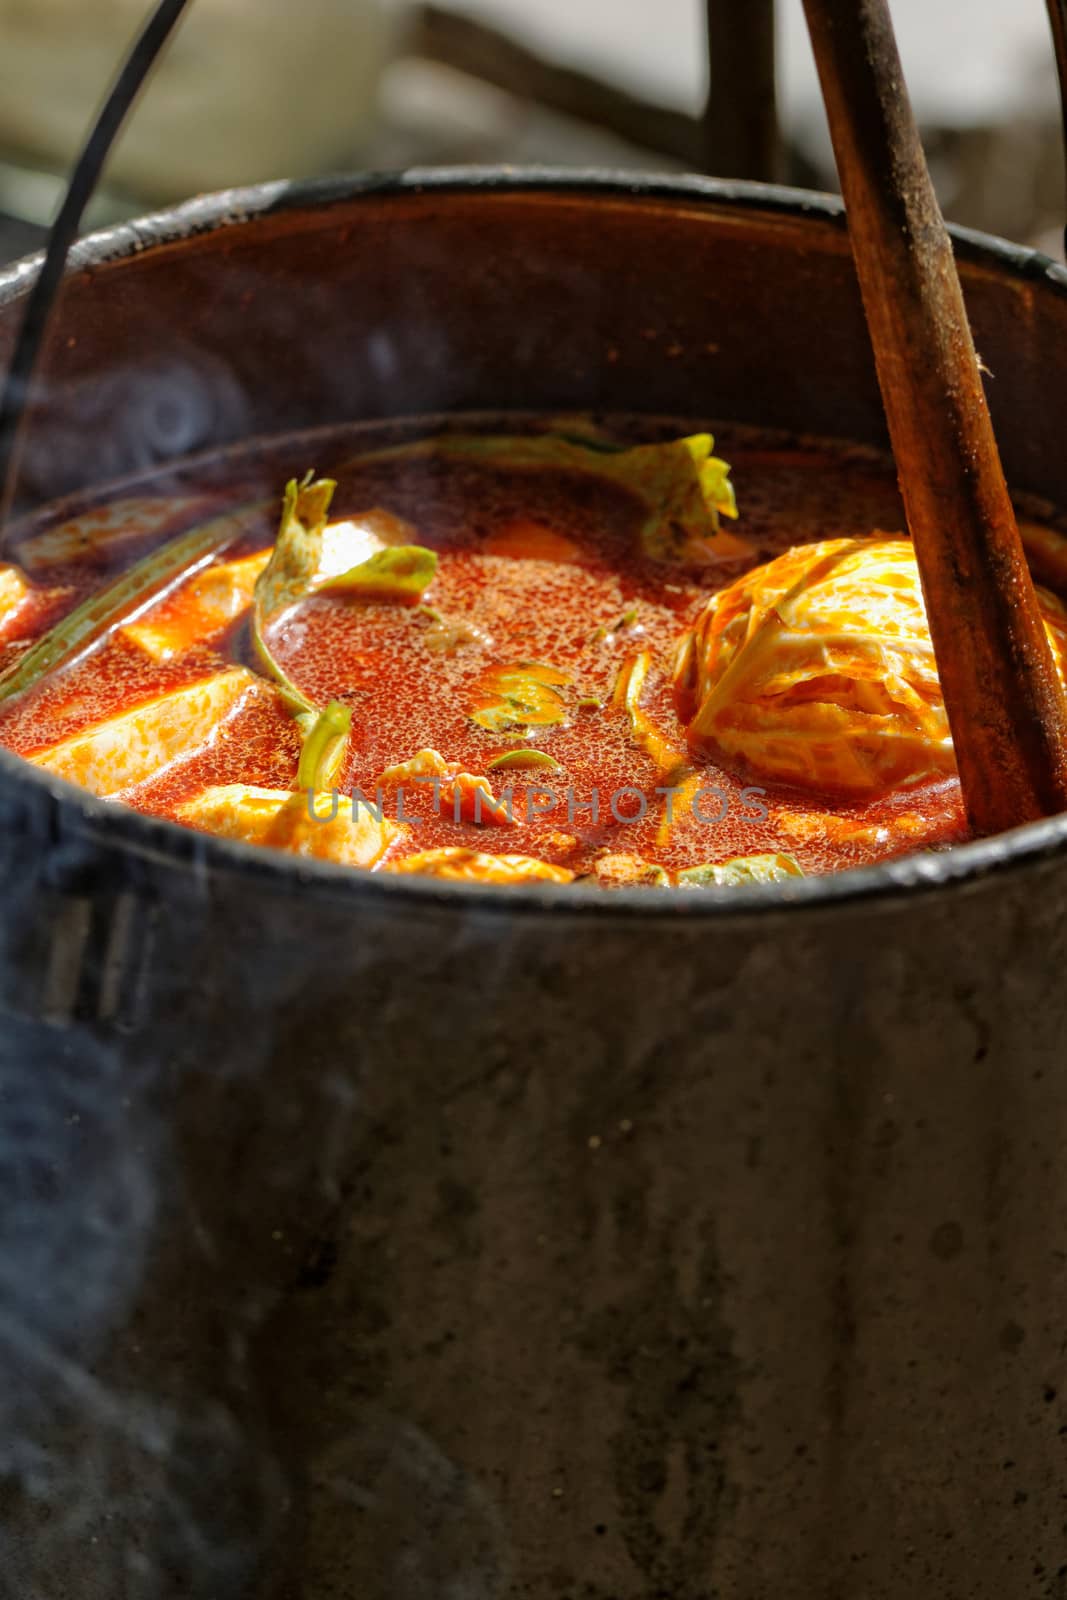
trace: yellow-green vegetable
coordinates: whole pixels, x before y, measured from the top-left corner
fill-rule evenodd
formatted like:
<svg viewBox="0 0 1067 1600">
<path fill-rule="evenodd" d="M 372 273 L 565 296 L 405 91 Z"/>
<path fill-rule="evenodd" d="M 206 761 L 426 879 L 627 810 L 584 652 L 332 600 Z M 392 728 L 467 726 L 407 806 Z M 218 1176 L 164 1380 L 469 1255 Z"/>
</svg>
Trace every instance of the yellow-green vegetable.
<svg viewBox="0 0 1067 1600">
<path fill-rule="evenodd" d="M 597 627 L 591 636 L 591 642 L 596 643 L 613 637 L 619 632 L 632 627 L 636 624 L 638 616 L 638 608 L 634 606 L 629 608 L 608 624 L 603 624 Z"/>
<path fill-rule="evenodd" d="M 546 768 L 560 770 L 559 763 L 546 752 L 531 748 L 512 751 L 498 755 L 487 763 L 487 770 L 499 769 Z"/>
<path fill-rule="evenodd" d="M 257 606 L 264 621 L 306 595 L 321 565 L 323 539 L 336 482 L 330 479 L 315 480 L 310 471 L 302 481 L 290 480 L 285 489 L 281 519 L 271 558 L 256 585 Z"/>
<path fill-rule="evenodd" d="M 716 559 L 715 541 L 720 516 L 736 517 L 737 509 L 727 463 L 712 454 L 714 438 L 706 432 L 667 442 L 629 447 L 554 433 L 509 436 L 454 433 L 391 447 L 363 456 L 363 460 L 440 457 L 483 460 L 509 468 L 551 468 L 591 473 L 620 485 L 644 502 L 647 513 L 639 531 L 643 551 L 655 560 L 699 565 Z"/>
<path fill-rule="evenodd" d="M 771 883 L 794 877 L 803 877 L 804 873 L 792 855 L 781 853 L 768 853 L 734 858 L 720 864 L 701 865 L 679 871 L 676 880 L 679 887 L 694 888 L 737 886 L 752 883 Z"/>
<path fill-rule="evenodd" d="M 330 788 L 335 781 L 342 764 L 350 731 L 352 715 L 351 710 L 339 701 L 331 700 L 315 720 L 305 737 L 300 756 L 297 779 L 297 788 L 317 790 Z"/>
<path fill-rule="evenodd" d="M 276 685 L 282 701 L 299 726 L 303 739 L 297 775 L 297 787 L 314 789 L 330 787 L 343 762 L 351 725 L 351 711 L 334 699 L 322 710 L 294 683 L 270 651 L 264 634 L 272 616 L 308 595 L 321 562 L 324 534 L 336 482 L 329 479 L 314 480 L 310 472 L 300 483 L 292 479 L 286 487 L 279 529 L 271 558 L 255 585 L 252 620 L 252 642 L 257 658 Z"/>
<path fill-rule="evenodd" d="M 149 600 L 156 600 L 170 587 L 189 576 L 244 533 L 263 510 L 261 506 L 246 506 L 187 531 L 145 557 L 103 590 L 85 600 L 51 629 L 0 677 L 0 701 L 25 692 L 53 670 L 69 664 L 119 624 L 137 614 Z"/>
<path fill-rule="evenodd" d="M 670 876 L 660 864 L 650 862 L 639 856 L 621 852 L 605 855 L 595 863 L 594 872 L 599 882 L 608 887 L 622 887 L 641 886 L 666 887 L 670 885 Z"/>
<path fill-rule="evenodd" d="M 651 666 L 651 652 L 643 651 L 626 659 L 619 671 L 612 694 L 612 703 L 626 710 L 632 729 L 636 734 L 639 730 L 638 715 L 641 695 Z"/>
<path fill-rule="evenodd" d="M 619 671 L 612 693 L 612 703 L 626 711 L 635 740 L 663 773 L 679 772 L 686 764 L 686 754 L 670 742 L 641 708 L 640 701 L 651 665 L 651 652 L 643 651 L 626 659 Z"/>
<path fill-rule="evenodd" d="M 569 674 L 544 663 L 524 661 L 490 669 L 479 682 L 484 701 L 470 714 L 470 720 L 488 732 L 499 733 L 514 729 L 525 729 L 563 725 L 568 721 L 566 688 L 572 682 Z"/>
<path fill-rule="evenodd" d="M 310 472 L 302 481 L 292 480 L 286 486 L 279 529 L 270 561 L 255 585 L 251 633 L 253 650 L 304 735 L 296 783 L 301 788 L 329 787 L 343 762 L 351 725 L 351 711 L 336 700 L 322 709 L 294 683 L 266 644 L 266 631 L 272 616 L 314 593 L 338 592 L 380 599 L 418 599 L 434 574 L 437 558 L 434 553 L 412 545 L 386 547 L 373 553 L 366 561 L 324 582 L 316 583 L 322 561 L 326 527 L 336 482 L 330 479 L 314 479 Z"/>
<path fill-rule="evenodd" d="M 320 564 L 324 531 L 336 482 L 328 479 L 314 480 L 310 472 L 300 483 L 291 479 L 286 488 L 279 528 L 271 558 L 255 585 L 252 620 L 252 641 L 255 654 L 268 675 L 275 681 L 285 706 L 300 723 L 305 736 L 310 733 L 319 709 L 292 681 L 267 647 L 264 633 L 272 616 L 306 596 Z"/>
<path fill-rule="evenodd" d="M 436 552 L 417 545 L 393 546 L 376 552 L 363 562 L 344 573 L 318 586 L 317 593 L 339 594 L 371 600 L 395 600 L 411 604 L 419 600 L 431 583 L 436 572 L 438 559 Z"/>
</svg>

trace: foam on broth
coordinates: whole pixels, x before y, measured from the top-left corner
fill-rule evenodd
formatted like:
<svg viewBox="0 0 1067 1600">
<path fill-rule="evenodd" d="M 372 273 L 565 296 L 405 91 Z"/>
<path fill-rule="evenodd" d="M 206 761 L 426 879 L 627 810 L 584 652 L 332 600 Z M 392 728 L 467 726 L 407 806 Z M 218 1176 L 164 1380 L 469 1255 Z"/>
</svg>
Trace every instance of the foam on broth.
<svg viewBox="0 0 1067 1600">
<path fill-rule="evenodd" d="M 675 643 L 715 589 L 794 544 L 905 527 L 892 464 L 874 452 L 783 438 L 734 426 L 718 426 L 715 449 L 731 463 L 741 518 L 729 528 L 749 546 L 750 555 L 702 572 L 659 565 L 636 553 L 640 506 L 625 490 L 588 475 L 442 459 L 361 462 L 357 451 L 380 440 L 366 428 L 254 443 L 65 510 L 99 522 L 102 502 L 125 536 L 113 547 L 36 562 L 32 575 L 40 591 L 32 614 L 0 648 L 0 668 L 112 571 L 201 517 L 260 494 L 278 497 L 286 477 L 313 467 L 338 479 L 331 521 L 379 507 L 407 520 L 440 560 L 428 602 L 448 619 L 475 623 L 482 635 L 448 654 L 432 646 L 432 619 L 424 609 L 315 596 L 294 609 L 272 637 L 284 669 L 313 700 L 340 699 L 353 710 L 351 749 L 337 786 L 373 797 L 380 772 L 429 746 L 478 775 L 495 756 L 531 744 L 551 755 L 559 770 L 493 772 L 494 790 L 515 785 L 514 828 L 476 827 L 433 803 L 432 793 L 405 786 L 404 815 L 417 819 L 394 855 L 454 844 L 527 854 L 585 875 L 605 852 L 627 852 L 672 870 L 754 853 L 788 851 L 809 874 L 871 862 L 908 850 L 945 846 L 967 835 L 956 781 L 909 790 L 866 805 L 841 805 L 767 784 L 757 799 L 746 792 L 758 781 L 701 760 L 699 782 L 723 797 L 702 802 L 703 818 L 684 802 L 665 828 L 664 774 L 635 742 L 625 713 L 608 702 L 620 666 L 639 649 L 651 651 L 653 666 L 641 704 L 666 739 L 685 751 L 685 734 L 671 703 L 670 666 Z M 0 743 L 25 756 L 145 700 L 250 656 L 244 621 L 168 661 L 155 661 L 120 632 L 16 702 L 0 707 Z M 258 702 L 229 722 L 212 745 L 123 797 L 137 809 L 169 817 L 189 795 L 209 785 L 239 783 L 291 790 L 301 741 L 282 705 Z M 570 675 L 568 724 L 519 738 L 488 733 L 469 720 L 487 669 L 526 660 L 548 662 Z M 692 423 L 644 422 L 625 426 L 629 436 L 648 440 L 692 430 Z M 277 516 L 266 513 L 252 535 L 224 559 L 272 544 Z M 531 817 L 526 789 L 556 790 L 556 808 Z M 21 531 L 23 547 L 62 516 L 55 510 Z M 182 590 L 164 603 L 172 617 L 183 605 Z M 384 786 L 384 804 L 396 815 L 395 789 Z M 497 420 L 495 431 L 517 431 L 510 418 Z M 174 515 L 159 515 L 169 496 Z"/>
</svg>

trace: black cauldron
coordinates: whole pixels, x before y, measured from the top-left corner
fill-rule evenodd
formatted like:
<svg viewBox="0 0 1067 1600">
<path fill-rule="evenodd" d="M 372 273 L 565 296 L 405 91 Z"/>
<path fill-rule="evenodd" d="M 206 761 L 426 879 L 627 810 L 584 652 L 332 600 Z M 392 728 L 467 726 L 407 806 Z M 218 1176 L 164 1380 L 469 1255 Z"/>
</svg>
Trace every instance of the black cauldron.
<svg viewBox="0 0 1067 1600">
<path fill-rule="evenodd" d="M 942 854 L 782 885 L 684 897 L 549 887 L 484 890 L 409 877 L 377 878 L 206 838 L 101 802 L 0 753 L 0 1343 L 6 1375 L 0 1409 L 0 1592 L 22 1600 L 814 1600 L 1026 1600 L 1067 1595 L 1067 982 L 1067 816 Z M 445 171 L 224 194 L 93 238 L 76 251 L 34 424 L 27 479 L 40 497 L 253 434 L 457 409 L 644 412 L 730 419 L 860 442 L 884 444 L 882 413 L 842 216 L 829 198 L 758 186 L 578 173 Z M 957 230 L 956 253 L 1011 484 L 1067 506 L 1067 272 L 1035 253 Z M 25 265 L 0 278 L 0 357 L 31 276 Z"/>
</svg>

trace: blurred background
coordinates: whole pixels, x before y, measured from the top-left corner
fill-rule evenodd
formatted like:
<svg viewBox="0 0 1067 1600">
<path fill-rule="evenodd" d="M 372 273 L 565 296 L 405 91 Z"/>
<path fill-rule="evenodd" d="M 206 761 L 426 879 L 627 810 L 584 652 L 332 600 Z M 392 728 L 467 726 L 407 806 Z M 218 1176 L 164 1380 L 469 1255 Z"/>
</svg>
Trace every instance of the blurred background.
<svg viewBox="0 0 1067 1600">
<path fill-rule="evenodd" d="M 837 187 L 800 0 L 446 0 L 192 0 L 187 16 L 126 130 L 88 220 L 93 227 L 204 191 L 268 178 L 304 176 L 355 168 L 483 162 L 617 165 L 648 170 L 705 170 L 732 177 L 753 171 L 818 188 Z M 893 0 L 899 44 L 943 208 L 950 219 L 1063 255 L 1064 186 L 1060 107 L 1045 0 Z M 0 261 L 37 247 L 87 123 L 148 7 L 147 0 L 0 0 Z M 769 112 L 771 69 L 776 75 L 779 136 L 772 148 Z"/>
</svg>

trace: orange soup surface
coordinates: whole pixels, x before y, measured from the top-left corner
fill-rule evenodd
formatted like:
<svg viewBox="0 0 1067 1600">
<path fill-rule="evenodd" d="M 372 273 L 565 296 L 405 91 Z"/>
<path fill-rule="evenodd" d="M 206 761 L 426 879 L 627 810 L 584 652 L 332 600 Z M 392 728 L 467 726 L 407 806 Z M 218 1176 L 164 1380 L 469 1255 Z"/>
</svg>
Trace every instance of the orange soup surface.
<svg viewBox="0 0 1067 1600">
<path fill-rule="evenodd" d="M 278 496 L 287 476 L 311 464 L 336 480 L 327 529 L 363 521 L 436 556 L 433 578 L 418 595 L 380 599 L 319 584 L 271 617 L 265 635 L 274 663 L 314 709 L 337 703 L 352 715 L 341 758 L 323 792 L 306 796 L 305 845 L 339 793 L 394 823 L 372 867 L 392 871 L 448 851 L 530 859 L 575 882 L 668 884 L 688 870 L 754 857 L 786 857 L 799 873 L 824 873 L 919 849 L 941 849 L 968 836 L 950 753 L 939 770 L 885 792 L 826 791 L 768 776 L 758 760 L 723 754 L 725 735 L 698 742 L 679 711 L 678 644 L 720 592 L 797 546 L 905 532 L 892 466 L 873 453 L 773 440 L 739 428 L 723 428 L 714 448 L 729 460 L 739 511 L 701 564 L 655 559 L 640 542 L 647 506 L 623 484 L 591 471 L 439 456 L 360 459 L 351 434 L 280 442 L 118 491 L 100 505 L 68 508 L 21 527 L 13 554 L 21 590 L 0 620 L 0 670 L 14 667 L 27 649 L 87 597 L 185 530 L 252 502 L 239 538 L 0 706 L 0 743 L 139 811 L 245 837 L 195 811 L 197 797 L 220 790 L 300 794 L 297 771 L 310 722 L 301 722 L 251 644 L 250 600 L 278 528 Z M 207 719 L 190 745 L 159 733 L 159 760 L 127 769 L 92 732 L 115 723 L 124 761 L 144 730 L 115 719 L 238 669 L 235 692 L 196 714 Z M 775 601 L 760 627 L 785 627 L 793 613 Z M 286 844 L 261 829 L 253 842 Z"/>
</svg>

